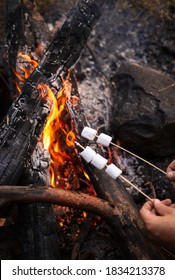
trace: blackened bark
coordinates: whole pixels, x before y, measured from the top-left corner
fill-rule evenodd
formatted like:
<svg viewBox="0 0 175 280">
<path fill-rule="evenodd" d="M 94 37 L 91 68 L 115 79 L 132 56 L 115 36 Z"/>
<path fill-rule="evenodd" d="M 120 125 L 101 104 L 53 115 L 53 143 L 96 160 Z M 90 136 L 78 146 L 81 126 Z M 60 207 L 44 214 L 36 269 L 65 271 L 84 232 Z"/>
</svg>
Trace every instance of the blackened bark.
<svg viewBox="0 0 175 280">
<path fill-rule="evenodd" d="M 18 219 L 18 226 L 20 233 L 20 237 L 19 241 L 20 243 L 21 259 L 40 259 L 45 260 L 60 259 L 58 240 L 56 225 L 56 220 L 53 212 L 52 205 L 44 201 L 39 203 L 19 204 L 18 207 L 19 212 Z M 21 182 L 25 184 L 25 185 L 30 184 L 34 186 L 42 186 L 49 185 L 50 181 L 49 169 L 50 157 L 48 152 L 43 148 L 43 144 L 39 141 L 32 155 L 28 160 L 26 165 L 24 175 L 22 179 L 21 177 Z"/>
<path fill-rule="evenodd" d="M 8 82 L 8 75 L 3 63 L 4 61 L 3 56 L 2 58 L 0 53 L 0 55 L 0 89 L 0 122 L 1 122 L 7 113 L 8 110 L 12 103 L 12 102 L 9 85 Z"/>
<path fill-rule="evenodd" d="M 5 39 L 5 43 L 7 47 L 6 60 L 8 62 L 10 75 L 9 80 L 9 84 L 11 88 L 11 93 L 12 99 L 16 95 L 16 91 L 17 91 L 15 83 L 16 77 L 15 73 L 19 72 L 16 70 L 17 57 L 19 52 L 22 51 L 26 53 L 30 53 L 35 47 L 35 38 L 34 33 L 31 27 L 31 20 L 27 9 L 21 0 L 6 0 L 6 14 Z"/>
<path fill-rule="evenodd" d="M 6 44 L 8 47 L 6 57 L 9 64 L 9 72 L 11 72 L 9 80 L 9 84 L 13 85 L 10 89 L 13 97 L 16 90 L 15 79 L 21 89 L 25 81 L 16 79 L 17 74 L 23 78 L 24 71 L 20 69 L 24 68 L 24 61 L 21 59 L 17 59 L 18 52 L 21 52 L 29 55 L 33 53 L 37 52 L 38 45 L 42 45 L 43 40 L 46 46 L 48 40 L 46 24 L 42 22 L 42 18 L 37 12 L 34 3 L 29 2 L 33 5 L 29 7 L 24 6 L 23 1 L 13 0 L 15 1 L 7 0 L 6 5 L 7 16 L 6 17 Z M 42 203 L 34 203 L 30 204 L 23 204 L 18 207 L 18 222 L 16 226 L 18 227 L 18 237 L 20 245 L 20 255 L 21 259 L 59 259 L 59 250 L 54 216 L 52 207 L 50 204 Z M 32 156 L 28 155 L 28 160 L 23 173 L 23 180 L 21 177 L 18 183 L 23 182 L 24 184 L 39 185 L 49 184 L 49 172 L 48 174 L 49 159 L 40 142 L 38 142 L 36 147 Z M 39 48 L 40 52 L 41 55 L 41 48 Z"/>
<path fill-rule="evenodd" d="M 0 128 L 0 184 L 14 184 L 18 181 L 28 154 L 32 152 L 44 127 L 45 122 L 50 110 L 50 102 L 43 99 L 39 93 L 38 86 L 40 84 L 51 84 L 56 90 L 55 94 L 57 94 L 61 84 L 61 79 L 58 77 L 67 71 L 78 59 L 84 47 L 93 27 L 98 20 L 107 1 L 82 0 L 75 7 L 60 31 L 56 35 L 36 70 L 31 74 L 24 86 L 21 94 L 14 102 L 8 113 L 7 117 L 2 124 Z"/>
<path fill-rule="evenodd" d="M 24 1 L 20 0 L 7 0 L 6 3 L 6 29 L 5 27 L 6 33 L 5 40 L 8 47 L 9 65 L 14 67 L 15 65 L 16 57 L 19 51 L 22 51 L 28 53 L 32 51 L 35 51 L 39 44 L 44 42 L 45 46 L 52 37 L 51 32 L 49 32 L 48 28 L 43 19 L 37 10 L 37 8 L 34 1 L 31 2 L 30 0 L 26 1 L 26 5 L 25 6 Z"/>
<path fill-rule="evenodd" d="M 9 77 L 8 65 L 4 58 L 6 55 L 7 49 L 5 45 L 4 39 L 5 31 L 5 0 L 1 0 L 0 3 L 0 123 L 6 114 L 8 110 L 12 103 L 11 94 L 11 89 L 9 86 L 8 76 Z"/>
<path fill-rule="evenodd" d="M 4 24 L 5 26 L 4 22 L 5 6 L 5 0 L 1 0 L 0 3 L 0 47 L 4 42 L 4 36 L 5 28 Z"/>
</svg>

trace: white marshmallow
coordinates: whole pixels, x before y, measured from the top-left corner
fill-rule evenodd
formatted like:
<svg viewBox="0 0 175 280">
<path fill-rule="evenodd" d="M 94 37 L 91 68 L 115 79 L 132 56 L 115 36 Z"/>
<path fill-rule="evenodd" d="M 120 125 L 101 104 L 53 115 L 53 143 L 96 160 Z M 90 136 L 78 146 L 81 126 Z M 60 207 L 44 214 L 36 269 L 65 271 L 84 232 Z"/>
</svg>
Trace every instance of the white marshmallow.
<svg viewBox="0 0 175 280">
<path fill-rule="evenodd" d="M 88 146 L 79 154 L 85 159 L 85 161 L 89 163 L 95 156 L 96 154 L 96 152 Z"/>
<path fill-rule="evenodd" d="M 105 147 L 108 147 L 110 144 L 112 140 L 112 137 L 106 134 L 102 133 L 98 136 L 97 143 L 101 144 Z"/>
<path fill-rule="evenodd" d="M 87 127 L 84 127 L 81 133 L 81 136 L 87 139 L 92 141 L 92 139 L 93 141 L 97 133 L 97 131 L 96 130 L 86 126 Z"/>
<path fill-rule="evenodd" d="M 102 170 L 105 166 L 107 163 L 107 159 L 106 159 L 99 154 L 96 154 L 94 158 L 92 159 L 91 164 L 97 168 L 97 169 Z"/>
<path fill-rule="evenodd" d="M 106 169 L 105 171 L 108 175 L 114 179 L 115 179 L 121 175 L 122 171 L 123 170 L 121 170 L 116 166 L 113 164 L 109 164 Z"/>
</svg>

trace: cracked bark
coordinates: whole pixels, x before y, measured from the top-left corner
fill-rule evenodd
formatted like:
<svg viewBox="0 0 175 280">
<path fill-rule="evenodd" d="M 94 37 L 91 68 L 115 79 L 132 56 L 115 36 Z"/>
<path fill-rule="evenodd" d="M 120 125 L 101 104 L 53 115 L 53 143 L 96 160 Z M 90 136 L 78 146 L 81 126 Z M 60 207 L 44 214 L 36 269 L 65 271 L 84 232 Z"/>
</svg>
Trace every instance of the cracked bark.
<svg viewBox="0 0 175 280">
<path fill-rule="evenodd" d="M 56 225 L 56 220 L 53 212 L 52 205 L 44 200 L 38 203 L 31 201 L 32 203 L 25 204 L 24 200 L 22 204 L 18 204 L 18 221 L 17 225 L 19 229 L 20 233 L 20 240 L 19 238 L 20 245 L 21 259 L 36 259 L 47 260 L 60 259 L 60 255 L 59 251 L 58 240 Z M 27 184 L 35 186 L 44 186 L 50 184 L 50 177 L 48 168 L 50 163 L 50 157 L 47 151 L 43 148 L 43 144 L 39 140 L 32 155 L 28 160 L 26 165 L 24 174 L 21 178 L 19 183 Z"/>
<path fill-rule="evenodd" d="M 75 7 L 70 14 L 59 32 L 55 36 L 48 49 L 36 69 L 30 76 L 23 87 L 21 94 L 13 103 L 6 117 L 1 125 L 0 130 L 0 184 L 15 184 L 18 180 L 22 172 L 28 153 L 32 153 L 35 146 L 42 131 L 50 110 L 50 104 L 42 98 L 37 88 L 39 84 L 47 84 L 52 85 L 52 88 L 56 95 L 61 86 L 61 81 L 60 76 L 68 71 L 77 61 L 85 45 L 93 27 L 98 20 L 107 1 L 96 1 L 88 0 L 90 1 L 81 0 Z"/>
</svg>

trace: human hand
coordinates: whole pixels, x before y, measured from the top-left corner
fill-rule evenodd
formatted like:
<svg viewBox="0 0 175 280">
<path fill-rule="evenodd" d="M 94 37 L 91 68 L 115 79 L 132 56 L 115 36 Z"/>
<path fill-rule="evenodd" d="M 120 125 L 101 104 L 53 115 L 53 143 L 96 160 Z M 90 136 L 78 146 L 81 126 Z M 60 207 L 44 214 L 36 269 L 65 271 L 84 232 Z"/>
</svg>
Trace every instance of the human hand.
<svg viewBox="0 0 175 280">
<path fill-rule="evenodd" d="M 175 244 L 175 204 L 172 204 L 171 200 L 167 199 L 163 201 L 158 201 L 160 200 L 156 199 L 153 201 L 149 201 L 144 204 L 140 211 L 140 213 L 141 217 L 144 222 L 147 229 L 150 234 L 150 236 L 153 240 L 157 241 L 167 248 L 168 249 L 172 249 Z"/>
<path fill-rule="evenodd" d="M 175 160 L 173 160 L 169 165 L 167 168 L 167 172 L 166 170 L 167 174 L 167 177 L 171 182 L 174 189 L 175 189 Z"/>
</svg>

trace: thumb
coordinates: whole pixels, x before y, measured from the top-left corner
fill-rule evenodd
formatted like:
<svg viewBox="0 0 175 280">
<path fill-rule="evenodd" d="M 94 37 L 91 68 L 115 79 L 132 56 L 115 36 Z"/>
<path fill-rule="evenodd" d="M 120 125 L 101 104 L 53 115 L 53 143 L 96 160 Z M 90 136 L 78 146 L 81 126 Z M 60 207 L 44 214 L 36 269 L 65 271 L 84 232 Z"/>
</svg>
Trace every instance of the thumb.
<svg viewBox="0 0 175 280">
<path fill-rule="evenodd" d="M 154 201 L 154 207 L 158 215 L 163 216 L 170 213 L 172 210 L 169 206 L 167 206 L 162 203 L 161 202 L 160 200 L 156 199 Z"/>
</svg>

